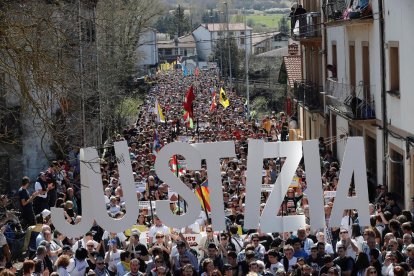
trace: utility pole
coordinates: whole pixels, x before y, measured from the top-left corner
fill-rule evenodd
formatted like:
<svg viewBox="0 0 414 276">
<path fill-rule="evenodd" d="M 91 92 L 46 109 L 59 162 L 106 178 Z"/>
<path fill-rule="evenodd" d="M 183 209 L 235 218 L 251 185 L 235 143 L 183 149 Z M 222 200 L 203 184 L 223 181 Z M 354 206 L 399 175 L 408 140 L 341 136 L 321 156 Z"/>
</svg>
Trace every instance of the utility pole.
<svg viewBox="0 0 414 276">
<path fill-rule="evenodd" d="M 229 65 L 229 69 L 230 87 L 231 92 L 233 88 L 232 81 L 232 74 L 231 59 L 230 42 L 229 22 L 228 7 L 228 3 L 226 2 L 224 2 L 224 4 L 226 8 L 226 12 L 227 30 L 227 43 L 228 49 Z"/>
<path fill-rule="evenodd" d="M 249 65 L 248 58 L 249 58 L 247 42 L 248 42 L 247 37 L 248 39 L 247 32 L 247 14 L 245 10 L 245 8 L 243 8 L 245 19 L 245 40 L 244 38 L 245 46 L 245 66 L 246 84 L 246 96 L 247 114 L 247 118 L 251 117 L 250 116 L 249 99 L 249 74 L 248 76 L 249 69 Z"/>
</svg>

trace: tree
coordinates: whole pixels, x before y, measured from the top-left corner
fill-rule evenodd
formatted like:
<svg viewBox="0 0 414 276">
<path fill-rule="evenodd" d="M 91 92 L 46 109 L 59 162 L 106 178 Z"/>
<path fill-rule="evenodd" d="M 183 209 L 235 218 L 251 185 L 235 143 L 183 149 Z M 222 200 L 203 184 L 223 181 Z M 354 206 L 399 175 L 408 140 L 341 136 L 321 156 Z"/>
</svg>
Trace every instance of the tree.
<svg viewBox="0 0 414 276">
<path fill-rule="evenodd" d="M 179 5 L 175 11 L 172 14 L 168 13 L 167 15 L 159 17 L 157 21 L 155 22 L 154 26 L 158 31 L 164 33 L 168 33 L 172 38 L 176 35 L 180 37 L 186 34 L 191 31 L 191 26 L 189 18 L 184 12 L 184 9 Z"/>
<path fill-rule="evenodd" d="M 202 22 L 205 23 L 220 23 L 220 17 L 218 12 L 217 11 L 213 11 L 213 9 L 208 10 L 210 11 L 204 13 L 202 16 Z"/>
<path fill-rule="evenodd" d="M 221 37 L 217 41 L 212 54 L 211 60 L 217 61 L 220 69 L 222 69 L 222 74 L 227 77 L 231 76 L 230 75 L 229 58 L 229 48 L 230 50 L 231 67 L 232 77 L 237 79 L 241 74 L 240 66 L 241 66 L 240 62 L 243 58 L 242 54 L 239 50 L 236 41 L 233 36 L 228 39 Z"/>
<path fill-rule="evenodd" d="M 136 53 L 140 37 L 143 32 L 154 25 L 155 21 L 165 10 L 158 0 L 99 0 L 97 7 L 97 23 L 99 67 L 98 71 L 100 78 L 99 88 L 101 100 L 101 111 L 103 124 L 106 129 L 107 136 L 111 136 L 115 132 L 121 130 L 117 118 L 122 115 L 118 111 L 123 109 L 118 106 L 127 98 L 136 91 L 134 84 L 134 78 L 137 71 L 136 62 L 140 58 Z"/>
<path fill-rule="evenodd" d="M 283 18 L 282 16 L 278 23 L 278 27 L 279 31 L 287 34 L 288 32 L 289 34 L 289 24 L 287 19 L 284 15 Z"/>
</svg>

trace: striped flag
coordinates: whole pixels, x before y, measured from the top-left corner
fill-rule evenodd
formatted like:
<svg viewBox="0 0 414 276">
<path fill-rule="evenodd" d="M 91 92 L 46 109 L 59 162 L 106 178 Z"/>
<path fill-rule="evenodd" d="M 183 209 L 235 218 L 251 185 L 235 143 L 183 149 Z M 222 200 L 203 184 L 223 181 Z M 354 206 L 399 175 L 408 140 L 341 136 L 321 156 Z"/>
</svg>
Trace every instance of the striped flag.
<svg viewBox="0 0 414 276">
<path fill-rule="evenodd" d="M 208 180 L 205 180 L 200 186 L 200 187 L 196 189 L 196 194 L 200 202 L 202 207 L 209 212 L 211 212 L 210 199 L 209 191 L 208 186 Z M 203 196 L 204 198 L 204 203 L 203 200 Z"/>
<path fill-rule="evenodd" d="M 181 176 L 185 174 L 185 170 L 183 169 L 182 165 L 178 163 L 177 157 L 175 154 L 170 160 L 170 167 L 172 172 L 176 175 Z M 177 171 L 178 169 L 178 173 Z"/>
</svg>

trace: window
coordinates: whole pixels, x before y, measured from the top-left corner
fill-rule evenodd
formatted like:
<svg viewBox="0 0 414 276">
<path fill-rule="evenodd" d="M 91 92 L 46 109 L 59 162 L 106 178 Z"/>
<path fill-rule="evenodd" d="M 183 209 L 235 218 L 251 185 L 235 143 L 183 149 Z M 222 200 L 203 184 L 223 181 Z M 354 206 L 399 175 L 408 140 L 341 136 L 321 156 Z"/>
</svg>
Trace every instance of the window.
<svg viewBox="0 0 414 276">
<path fill-rule="evenodd" d="M 370 102 L 370 96 L 371 98 L 370 91 L 370 71 L 369 52 L 369 47 L 368 42 L 363 42 L 362 47 L 362 62 L 364 90 L 364 99 L 368 102 Z"/>
<path fill-rule="evenodd" d="M 389 56 L 390 84 L 390 90 L 393 91 L 399 91 L 400 89 L 399 62 L 399 51 L 398 44 L 396 45 L 390 45 L 389 50 Z"/>
<path fill-rule="evenodd" d="M 243 31 L 241 32 L 240 33 L 240 45 L 244 45 L 245 43 L 245 32 Z"/>
<path fill-rule="evenodd" d="M 333 78 L 337 78 L 337 48 L 336 41 L 332 41 L 332 63 L 331 63 L 333 67 L 333 71 L 331 73 L 331 77 Z"/>
<path fill-rule="evenodd" d="M 350 42 L 349 47 L 349 77 L 350 85 L 353 87 L 357 86 L 356 85 L 356 74 L 355 55 L 355 46 L 354 42 Z"/>
<path fill-rule="evenodd" d="M 165 50 L 164 54 L 168 56 L 171 55 L 172 55 L 172 49 L 165 49 Z"/>
<path fill-rule="evenodd" d="M 390 166 L 391 178 L 390 185 L 391 183 L 391 189 L 390 191 L 396 194 L 401 198 L 399 199 L 404 199 L 404 158 L 402 154 L 393 149 L 390 149 L 390 158 L 389 162 Z"/>
<path fill-rule="evenodd" d="M 366 135 L 365 137 L 366 155 L 365 153 L 366 159 L 366 164 L 367 172 L 371 173 L 369 178 L 368 176 L 368 181 L 371 181 L 370 180 L 375 182 L 377 178 L 377 162 L 376 143 L 376 139 L 372 137 L 375 137 L 375 133 L 371 135 Z"/>
</svg>

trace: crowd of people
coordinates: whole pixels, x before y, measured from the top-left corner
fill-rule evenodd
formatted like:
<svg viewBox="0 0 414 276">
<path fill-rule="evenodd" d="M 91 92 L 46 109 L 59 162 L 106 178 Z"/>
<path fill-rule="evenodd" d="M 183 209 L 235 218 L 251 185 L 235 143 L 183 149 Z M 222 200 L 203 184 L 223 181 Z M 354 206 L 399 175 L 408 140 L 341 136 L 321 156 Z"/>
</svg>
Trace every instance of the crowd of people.
<svg viewBox="0 0 414 276">
<path fill-rule="evenodd" d="M 183 76 L 179 70 L 159 73 L 154 78 L 154 85 L 140 108 L 136 124 L 127 127 L 112 139 L 101 153 L 102 194 L 105 198 L 109 217 L 120 218 L 127 212 L 123 203 L 123 192 L 114 151 L 110 142 L 127 140 L 135 182 L 145 185 L 137 185 L 137 197 L 143 204 L 134 226 L 122 233 L 109 233 L 96 224 L 83 236 L 76 238 L 66 237 L 53 226 L 49 211 L 52 206 L 63 208 L 68 224 L 78 224 L 82 218 L 79 148 L 74 148 L 63 161 L 55 161 L 34 180 L 24 177 L 16 199 L 0 196 L 0 221 L 3 226 L 0 236 L 0 275 L 16 275 L 14 251 L 24 254 L 21 275 L 194 275 L 210 276 L 218 275 L 414 275 L 414 252 L 413 215 L 410 210 L 400 210 L 394 194 L 387 192 L 387 186 L 379 186 L 370 204 L 371 227 L 361 227 L 358 223 L 358 213 L 354 210 L 345 210 L 340 227 L 330 227 L 329 222 L 339 175 L 340 165 L 323 139 L 319 140 L 320 149 L 326 225 L 323 229 L 312 229 L 309 225 L 309 208 L 306 193 L 306 168 L 301 163 L 278 212 L 282 216 L 304 215 L 308 224 L 294 232 L 265 233 L 258 229 L 245 229 L 244 223 L 245 193 L 248 139 L 253 138 L 268 141 L 287 140 L 291 119 L 283 113 L 271 113 L 261 121 L 249 119 L 246 113 L 245 100 L 223 82 L 215 70 L 201 71 L 192 76 Z M 200 202 L 200 214 L 195 223 L 182 229 L 176 229 L 164 224 L 157 215 L 155 201 L 161 199 L 170 200 L 171 211 L 178 215 L 186 212 L 186 202 L 155 174 L 154 167 L 157 149 L 173 141 L 209 142 L 234 140 L 237 158 L 225 158 L 221 160 L 221 173 L 227 230 L 218 232 L 212 227 L 207 206 L 208 194 L 203 195 Z M 175 170 L 181 181 L 196 192 L 208 181 L 208 168 L 204 162 L 198 171 L 187 170 L 185 160 L 178 155 Z M 274 185 L 284 162 L 284 158 L 263 159 L 263 185 Z M 194 93 L 193 110 L 194 125 L 183 120 L 183 104 L 187 91 L 192 85 Z M 219 102 L 219 89 L 223 87 L 230 105 L 225 109 Z M 266 203 L 269 192 L 264 189 L 261 198 L 261 211 Z M 156 100 L 160 105 L 165 122 L 159 122 L 159 111 L 155 106 Z M 9 210 L 17 201 L 21 215 Z M 24 230 L 22 238 L 17 235 L 18 227 Z M 212 107 L 214 94 L 218 104 Z M 352 184 L 349 193 L 353 193 Z"/>
</svg>

